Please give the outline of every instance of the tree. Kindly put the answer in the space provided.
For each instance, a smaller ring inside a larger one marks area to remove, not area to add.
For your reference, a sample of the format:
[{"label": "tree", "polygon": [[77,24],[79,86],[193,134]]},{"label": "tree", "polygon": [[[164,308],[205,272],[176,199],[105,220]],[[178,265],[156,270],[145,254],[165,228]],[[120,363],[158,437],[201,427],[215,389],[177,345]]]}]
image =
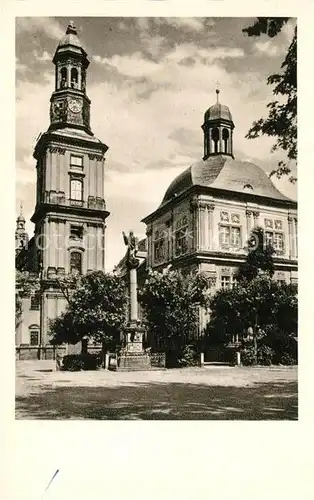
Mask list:
[{"label": "tree", "polygon": [[[278,98],[267,105],[269,113],[267,118],[261,118],[253,123],[246,137],[252,139],[265,135],[276,139],[272,151],[276,151],[280,148],[287,154],[287,161],[280,161],[277,168],[272,171],[270,175],[276,174],[279,178],[283,175],[287,175],[291,173],[290,162],[297,159],[297,29],[295,26],[294,35],[285,57],[281,65],[282,72],[277,74],[270,75],[267,80],[267,85],[275,85],[272,92]],[[259,17],[253,25],[242,30],[249,36],[258,36],[265,34],[272,38],[280,33],[285,24],[289,21],[289,18],[265,18]],[[296,180],[294,177],[290,176],[292,183]]]},{"label": "tree", "polygon": [[22,271],[16,270],[15,273],[15,327],[17,328],[20,324],[22,320],[22,299],[30,296],[38,292],[40,288],[40,283],[39,276],[35,274],[30,273],[27,271]]},{"label": "tree", "polygon": [[[53,344],[69,343],[73,344],[79,342],[84,338],[88,338],[96,343],[102,343],[104,350],[116,348],[120,341],[120,334],[125,321],[125,311],[126,305],[125,286],[123,280],[116,276],[99,271],[95,271],[76,278],[76,287],[70,293],[66,292],[68,304],[64,313],[60,316],[51,322],[50,333]],[[70,277],[62,284],[67,283],[71,289],[72,285]]]},{"label": "tree", "polygon": [[198,325],[199,309],[201,307],[207,308],[209,303],[209,296],[208,291],[210,287],[210,283],[204,274],[199,273],[195,274],[191,274],[184,276],[180,271],[169,271],[164,274],[151,270],[141,290],[139,290],[139,300],[144,310],[147,323],[151,334],[161,342],[163,348],[167,353],[175,351],[178,355],[195,334]]},{"label": "tree", "polygon": [[248,327],[253,327],[254,332],[258,332],[259,338],[266,345],[284,351],[285,346],[291,345],[291,341],[297,337],[297,321],[298,313],[297,288],[294,284],[279,283],[273,280],[267,274],[248,281],[244,280],[232,289],[219,289],[210,301],[211,319],[205,333],[208,344],[227,344],[235,334],[245,338]]},{"label": "tree", "polygon": [[265,237],[263,228],[257,227],[252,230],[248,243],[248,253],[245,262],[239,266],[238,270],[235,276],[238,281],[246,280],[250,281],[258,276],[262,272],[268,274],[271,278],[274,274],[274,268],[273,255],[275,252],[274,248],[270,245],[265,243]]}]

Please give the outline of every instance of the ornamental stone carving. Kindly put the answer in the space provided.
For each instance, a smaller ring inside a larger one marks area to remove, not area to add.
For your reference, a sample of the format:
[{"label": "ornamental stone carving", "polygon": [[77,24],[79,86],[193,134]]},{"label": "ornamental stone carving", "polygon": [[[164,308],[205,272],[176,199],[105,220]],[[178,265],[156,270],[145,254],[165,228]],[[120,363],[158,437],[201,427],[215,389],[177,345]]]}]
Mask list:
[{"label": "ornamental stone carving", "polygon": [[229,216],[228,212],[224,211],[221,211],[220,214],[220,220],[224,222],[229,222]]},{"label": "ornamental stone carving", "polygon": [[266,219],[264,219],[265,227],[266,228],[273,228],[273,220],[269,219],[264,218]]},{"label": "ornamental stone carving", "polygon": [[64,148],[58,147],[50,147],[49,146],[48,151],[51,153],[64,155],[66,150]]},{"label": "ornamental stone carving", "polygon": [[190,203],[190,210],[193,211],[197,209],[202,211],[207,209],[209,211],[214,210],[214,204],[206,201],[206,200],[193,199]]},{"label": "ornamental stone carving", "polygon": [[232,223],[239,224],[240,222],[240,216],[237,214],[231,214],[231,219]]},{"label": "ornamental stone carving", "polygon": [[90,160],[93,160],[102,161],[103,157],[102,156],[97,154],[89,153],[88,156]]}]

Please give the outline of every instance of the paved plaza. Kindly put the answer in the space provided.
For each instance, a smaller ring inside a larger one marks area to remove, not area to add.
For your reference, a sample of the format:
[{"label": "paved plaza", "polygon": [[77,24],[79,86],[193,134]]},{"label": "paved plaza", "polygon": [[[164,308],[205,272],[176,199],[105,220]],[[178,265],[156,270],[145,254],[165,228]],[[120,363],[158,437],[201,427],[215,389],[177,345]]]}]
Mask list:
[{"label": "paved plaza", "polygon": [[21,361],[16,363],[16,419],[44,419],[165,420],[217,420],[298,420],[297,379],[297,367],[249,367],[245,368],[221,366],[207,366],[203,368],[193,368],[140,372],[117,372],[103,371],[69,372],[55,371],[55,361]]}]

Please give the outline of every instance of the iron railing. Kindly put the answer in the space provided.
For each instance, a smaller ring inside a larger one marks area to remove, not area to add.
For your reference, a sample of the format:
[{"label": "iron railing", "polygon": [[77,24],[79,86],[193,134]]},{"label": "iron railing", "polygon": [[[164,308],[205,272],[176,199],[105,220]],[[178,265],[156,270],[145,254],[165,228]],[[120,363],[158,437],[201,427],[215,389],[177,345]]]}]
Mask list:
[{"label": "iron railing", "polygon": [[87,200],[80,200],[76,199],[66,198],[64,192],[52,191],[46,191],[44,198],[44,203],[55,205],[63,206],[78,207],[91,209],[98,210],[106,210],[106,204],[104,199],[100,197],[88,196]]}]

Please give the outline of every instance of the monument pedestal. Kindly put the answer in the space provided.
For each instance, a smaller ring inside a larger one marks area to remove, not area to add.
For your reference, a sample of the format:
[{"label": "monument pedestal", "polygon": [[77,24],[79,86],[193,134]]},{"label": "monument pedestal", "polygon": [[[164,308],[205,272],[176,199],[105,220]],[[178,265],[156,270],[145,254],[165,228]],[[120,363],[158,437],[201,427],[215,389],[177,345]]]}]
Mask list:
[{"label": "monument pedestal", "polygon": [[117,369],[119,371],[132,371],[151,370],[151,365],[150,356],[143,351],[143,337],[145,329],[136,322],[130,324],[126,327],[125,334],[125,346],[121,353],[119,357],[119,361]]}]

